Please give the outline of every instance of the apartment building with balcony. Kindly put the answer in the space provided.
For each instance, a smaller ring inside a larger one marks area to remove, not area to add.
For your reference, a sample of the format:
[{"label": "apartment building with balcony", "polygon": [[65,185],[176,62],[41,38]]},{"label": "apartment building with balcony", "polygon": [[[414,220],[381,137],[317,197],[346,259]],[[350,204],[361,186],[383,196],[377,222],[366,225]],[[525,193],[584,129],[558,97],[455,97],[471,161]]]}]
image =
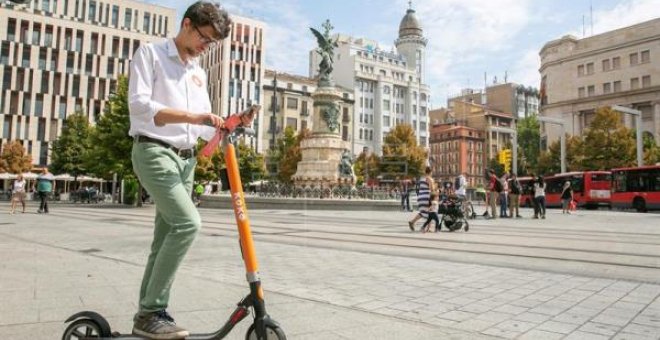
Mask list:
[{"label": "apartment building with balcony", "polygon": [[130,61],[137,48],[142,44],[163,39],[175,33],[175,10],[164,7],[131,0],[35,0],[23,5],[15,5],[0,1],[0,149],[9,141],[19,140],[32,157],[34,166],[47,166],[50,158],[50,144],[59,136],[66,117],[77,112],[84,113],[93,124],[104,111],[109,97],[116,87],[116,79],[121,74],[128,74]]}]

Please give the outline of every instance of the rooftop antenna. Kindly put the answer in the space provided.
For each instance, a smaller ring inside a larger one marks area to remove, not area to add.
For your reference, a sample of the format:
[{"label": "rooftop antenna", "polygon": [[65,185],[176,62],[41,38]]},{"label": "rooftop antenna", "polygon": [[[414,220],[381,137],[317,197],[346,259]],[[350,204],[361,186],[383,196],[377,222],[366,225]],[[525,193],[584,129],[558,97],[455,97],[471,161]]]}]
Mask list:
[{"label": "rooftop antenna", "polygon": [[585,16],[583,13],[582,18],[582,23],[583,33],[582,31],[583,35],[583,39],[584,38],[586,33],[585,32]]},{"label": "rooftop antenna", "polygon": [[590,1],[590,20],[591,32],[592,37],[593,35],[593,10],[592,1]]},{"label": "rooftop antenna", "polygon": [[504,77],[504,82],[506,85],[508,77],[508,72],[509,71],[505,70]]}]

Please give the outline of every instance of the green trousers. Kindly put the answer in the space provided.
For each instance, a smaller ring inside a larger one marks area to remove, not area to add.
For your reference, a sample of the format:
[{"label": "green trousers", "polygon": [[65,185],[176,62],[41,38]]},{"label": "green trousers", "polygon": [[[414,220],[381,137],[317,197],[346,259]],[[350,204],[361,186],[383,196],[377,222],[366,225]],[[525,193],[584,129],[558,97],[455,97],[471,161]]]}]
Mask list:
[{"label": "green trousers", "polygon": [[133,144],[132,155],[133,167],[141,183],[155,202],[156,208],[154,235],[141,286],[139,300],[139,312],[144,313],[166,309],[168,305],[171,287],[178,269],[201,226],[201,218],[191,198],[196,158],[182,159],[172,151],[154,143],[141,142]]}]

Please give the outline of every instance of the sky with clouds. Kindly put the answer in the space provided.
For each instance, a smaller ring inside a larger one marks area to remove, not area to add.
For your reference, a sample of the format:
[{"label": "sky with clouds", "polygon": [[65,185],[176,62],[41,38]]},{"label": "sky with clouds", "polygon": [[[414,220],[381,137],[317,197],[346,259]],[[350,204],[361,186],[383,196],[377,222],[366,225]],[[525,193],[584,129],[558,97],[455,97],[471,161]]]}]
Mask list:
[{"label": "sky with clouds", "polygon": [[[432,108],[445,106],[447,96],[459,93],[462,88],[483,88],[485,73],[489,84],[496,78],[501,82],[506,72],[509,81],[539,87],[539,51],[545,43],[570,33],[579,38],[601,33],[659,17],[660,0],[415,0],[412,5],[428,39],[427,52],[427,77],[432,93]],[[398,34],[398,26],[409,5],[407,0],[334,0],[330,1],[308,0],[226,0],[220,2],[229,12],[263,21],[266,25],[266,68],[308,76],[308,52],[315,47],[315,40],[307,27],[319,27],[326,18],[331,20],[335,32],[379,41],[381,48],[390,50]],[[176,8],[179,21],[192,0],[145,0],[155,4]]]}]

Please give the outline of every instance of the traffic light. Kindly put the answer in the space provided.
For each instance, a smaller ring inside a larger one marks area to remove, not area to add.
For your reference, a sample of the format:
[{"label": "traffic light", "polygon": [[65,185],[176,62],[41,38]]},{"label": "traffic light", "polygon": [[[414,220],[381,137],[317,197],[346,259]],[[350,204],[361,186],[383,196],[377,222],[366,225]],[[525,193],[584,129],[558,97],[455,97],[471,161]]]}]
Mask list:
[{"label": "traffic light", "polygon": [[502,164],[506,173],[510,172],[511,167],[512,155],[512,150],[510,149],[504,149],[498,152],[498,163]]},{"label": "traffic light", "polygon": [[512,160],[512,150],[510,149],[504,149],[502,151],[504,155],[504,160],[505,164],[510,164]]}]

